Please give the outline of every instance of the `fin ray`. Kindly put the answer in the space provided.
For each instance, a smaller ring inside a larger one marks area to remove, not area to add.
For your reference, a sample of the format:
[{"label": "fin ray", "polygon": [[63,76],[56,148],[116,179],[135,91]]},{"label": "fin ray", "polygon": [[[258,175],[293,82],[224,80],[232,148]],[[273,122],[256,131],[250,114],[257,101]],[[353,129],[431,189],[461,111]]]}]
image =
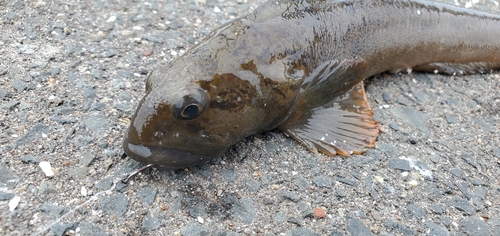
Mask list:
[{"label": "fin ray", "polygon": [[348,156],[352,154],[359,154],[364,152],[366,148],[372,148],[378,135],[378,123],[372,119],[372,114],[371,109],[367,101],[362,81],[345,93],[338,96],[331,102],[313,109],[303,114],[291,116],[288,120],[283,123],[279,128],[314,152],[318,151],[330,156],[337,155]]}]

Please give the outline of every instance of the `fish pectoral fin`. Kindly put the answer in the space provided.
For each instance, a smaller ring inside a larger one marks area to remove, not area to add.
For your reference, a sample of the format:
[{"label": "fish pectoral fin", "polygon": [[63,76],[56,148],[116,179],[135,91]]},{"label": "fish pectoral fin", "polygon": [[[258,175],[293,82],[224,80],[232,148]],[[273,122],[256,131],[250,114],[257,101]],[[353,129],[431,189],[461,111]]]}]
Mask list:
[{"label": "fish pectoral fin", "polygon": [[[316,103],[328,103],[323,101],[326,100],[330,101],[332,97],[343,94],[354,85],[363,80],[363,76],[367,69],[366,62],[361,58],[346,58],[341,60],[325,61],[309,74],[309,75],[304,81],[302,87],[304,96],[309,97],[316,96],[317,100]],[[323,98],[317,96],[318,94],[324,94]],[[325,93],[325,88],[327,88],[329,92]]]},{"label": "fish pectoral fin", "polygon": [[286,121],[279,126],[281,130],[301,143],[314,152],[318,151],[324,154],[332,156],[337,154],[344,156],[348,156],[352,154],[360,154],[364,152],[366,148],[373,148],[378,134],[378,123],[373,120],[371,108],[368,103],[362,81],[349,90],[344,94],[328,104],[321,106],[300,114],[295,113]]}]

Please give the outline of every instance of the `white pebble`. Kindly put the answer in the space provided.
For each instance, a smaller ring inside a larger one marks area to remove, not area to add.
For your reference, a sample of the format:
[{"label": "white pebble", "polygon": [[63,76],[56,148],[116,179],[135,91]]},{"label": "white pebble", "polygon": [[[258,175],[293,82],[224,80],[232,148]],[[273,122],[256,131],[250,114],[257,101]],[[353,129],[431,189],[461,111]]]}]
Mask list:
[{"label": "white pebble", "polygon": [[204,219],[201,217],[197,217],[198,222],[202,224],[204,223]]},{"label": "white pebble", "polygon": [[377,182],[382,183],[384,182],[384,178],[381,176],[374,176],[374,178]]},{"label": "white pebble", "polygon": [[131,30],[124,30],[121,32],[122,36],[130,36],[134,34],[135,33]]},{"label": "white pebble", "polygon": [[81,195],[83,196],[87,196],[87,190],[84,185],[83,187],[82,185],[81,190]]},{"label": "white pebble", "polygon": [[132,29],[136,31],[142,31],[145,29],[141,26],[133,26]]},{"label": "white pebble", "polygon": [[221,12],[220,8],[216,7],[215,6],[213,11],[216,13],[220,13]]},{"label": "white pebble", "polygon": [[106,22],[110,23],[115,21],[117,18],[116,16],[110,16],[107,20]]},{"label": "white pebble", "polygon": [[412,180],[408,182],[409,186],[412,187],[416,187],[418,184],[419,183],[415,180]]},{"label": "white pebble", "polygon": [[8,205],[10,211],[14,211],[18,205],[20,201],[21,198],[18,196],[13,197],[9,202]]},{"label": "white pebble", "polygon": [[43,161],[39,163],[40,168],[41,168],[44,173],[46,177],[52,177],[54,176],[54,172],[52,170],[50,163],[45,161]]}]

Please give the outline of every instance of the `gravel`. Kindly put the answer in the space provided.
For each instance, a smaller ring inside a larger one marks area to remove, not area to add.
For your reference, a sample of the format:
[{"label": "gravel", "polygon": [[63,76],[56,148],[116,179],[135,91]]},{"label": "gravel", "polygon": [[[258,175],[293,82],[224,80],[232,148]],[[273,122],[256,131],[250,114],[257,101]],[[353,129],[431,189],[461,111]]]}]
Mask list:
[{"label": "gravel", "polygon": [[[202,39],[216,26],[252,11],[263,0],[129,1],[14,1],[0,1],[0,163],[0,235],[330,235],[500,235],[500,100],[498,96],[500,74],[449,76],[417,73],[376,76],[368,79],[366,88],[375,118],[384,128],[374,148],[349,158],[329,157],[312,153],[277,130],[249,137],[231,148],[228,152],[205,165],[174,171],[146,170],[127,184],[121,182],[126,174],[142,165],[128,158],[121,158],[123,137],[137,104],[144,94],[144,81],[154,68],[168,64]],[[494,1],[482,1],[471,7],[496,13],[500,11]],[[37,164],[48,161],[55,176],[47,178]],[[468,1],[443,0],[449,3],[472,4]],[[315,215],[317,208],[326,214],[322,218]]]},{"label": "gravel", "polygon": [[354,219],[349,219],[347,222],[346,227],[347,233],[348,231],[350,235],[367,235],[365,236],[373,235],[373,234],[370,230],[362,221],[357,218],[352,218]]}]

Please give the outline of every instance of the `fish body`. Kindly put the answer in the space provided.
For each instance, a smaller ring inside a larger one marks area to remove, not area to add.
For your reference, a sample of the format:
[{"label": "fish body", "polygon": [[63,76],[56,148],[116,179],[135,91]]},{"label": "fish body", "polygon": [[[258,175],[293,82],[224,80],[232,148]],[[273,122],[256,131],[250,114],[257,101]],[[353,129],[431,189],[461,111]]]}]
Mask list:
[{"label": "fish body", "polygon": [[374,120],[364,92],[363,79],[385,71],[393,72],[411,70],[451,74],[488,72],[500,68],[500,16],[426,1],[367,0],[359,1],[278,0],[266,2],[249,15],[224,24],[209,34],[205,39],[169,65],[155,69],[146,81],[146,94],[137,107],[124,142],[124,151],[133,159],[165,169],[176,169],[204,163],[223,153],[232,145],[251,135],[278,128],[312,150],[331,155],[339,154],[345,156],[362,153],[368,147],[373,147],[378,134],[378,125]]}]

